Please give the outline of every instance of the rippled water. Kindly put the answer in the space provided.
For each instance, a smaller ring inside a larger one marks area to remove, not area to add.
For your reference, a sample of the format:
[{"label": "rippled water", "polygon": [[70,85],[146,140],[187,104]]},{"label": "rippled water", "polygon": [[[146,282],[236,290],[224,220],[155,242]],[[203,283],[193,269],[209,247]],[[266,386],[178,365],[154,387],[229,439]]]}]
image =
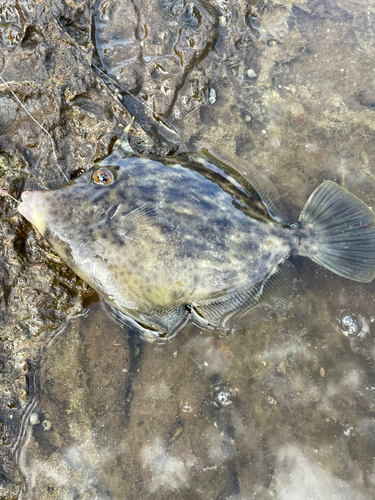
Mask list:
[{"label": "rippled water", "polygon": [[[18,490],[22,499],[186,499],[371,500],[375,494],[375,369],[374,284],[354,283],[334,275],[305,259],[296,258],[299,282],[286,314],[225,337],[187,325],[175,338],[162,345],[146,344],[107,317],[100,303],[91,304],[87,314],[72,321],[70,328],[46,345],[31,379],[32,388],[20,417],[13,459],[23,474]],[[94,40],[96,63],[125,88],[169,121],[189,150],[220,147],[245,159],[239,168],[246,174],[246,161],[250,161],[272,178],[292,219],[296,220],[309,194],[325,179],[335,180],[374,207],[375,118],[375,7],[372,0],[357,3],[350,0],[258,2],[193,1],[94,2],[92,23],[87,5],[64,15],[66,30],[82,46]],[[137,116],[152,139],[151,146],[140,134],[132,140],[135,146],[163,152],[176,150],[176,134],[117,86],[112,87]],[[106,155],[103,147],[94,147],[95,105],[84,89],[77,89],[64,108],[71,122],[83,120],[86,150],[79,149],[84,160]],[[61,147],[68,159],[66,165],[73,171],[73,149]],[[8,143],[2,139],[1,148],[13,158]],[[31,160],[28,165],[37,180],[37,168]],[[42,270],[47,276],[57,271],[51,266]],[[18,33],[15,20],[9,32]],[[34,274],[39,270],[32,253]],[[62,126],[60,133],[74,134]],[[3,491],[12,491],[4,480]],[[49,86],[45,93],[52,99]]]}]

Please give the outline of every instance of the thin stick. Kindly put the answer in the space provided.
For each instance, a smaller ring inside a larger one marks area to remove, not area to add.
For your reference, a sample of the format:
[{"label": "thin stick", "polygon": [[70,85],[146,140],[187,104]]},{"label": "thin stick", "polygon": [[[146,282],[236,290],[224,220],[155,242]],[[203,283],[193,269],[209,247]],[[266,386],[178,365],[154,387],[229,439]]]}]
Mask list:
[{"label": "thin stick", "polygon": [[166,121],[166,120],[153,110],[153,108],[132,94],[124,88],[116,81],[112,78],[100,68],[92,62],[88,56],[84,52],[77,43],[64,28],[56,19],[54,19],[58,25],[63,31],[63,32],[69,36],[70,41],[89,63],[91,67],[92,66],[107,79],[110,81],[121,90],[131,97],[136,101],[149,110],[152,114],[157,116],[160,121],[168,128],[173,130],[173,131],[177,136],[180,140],[182,144],[184,144],[179,134],[175,128]]},{"label": "thin stick", "polygon": [[45,132],[50,139],[51,141],[53,156],[56,162],[58,168],[60,172],[66,181],[68,181],[69,180],[64,173],[58,163],[57,157],[56,153],[53,139],[49,132],[35,119],[23,104],[5,80],[0,75],[0,79],[3,83],[9,90],[13,96],[22,108],[31,119]]},{"label": "thin stick", "polygon": [[14,201],[20,204],[21,202],[15,198],[7,192],[1,189],[0,190],[0,195],[8,196],[9,197]]}]

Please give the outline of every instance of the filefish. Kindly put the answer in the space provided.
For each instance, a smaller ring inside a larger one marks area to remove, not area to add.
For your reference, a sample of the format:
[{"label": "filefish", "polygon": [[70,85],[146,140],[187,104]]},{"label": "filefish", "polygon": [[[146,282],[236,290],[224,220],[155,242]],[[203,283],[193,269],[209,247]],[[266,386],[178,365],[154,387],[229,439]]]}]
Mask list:
[{"label": "filefish", "polygon": [[284,307],[292,293],[296,276],[296,268],[289,259],[295,255],[305,256],[340,276],[362,282],[369,282],[375,277],[375,216],[371,209],[358,198],[332,181],[325,181],[313,192],[303,208],[298,222],[290,225],[273,187],[258,176],[250,179],[244,177],[225,161],[214,157],[206,151],[163,158],[136,154],[130,148],[126,132],[111,154],[78,177],[56,188],[43,191],[23,192],[18,211],[33,224],[70,268],[96,291],[116,316],[148,340],[171,338],[188,320],[207,328],[229,331],[248,324],[254,311],[260,309],[266,314]]}]

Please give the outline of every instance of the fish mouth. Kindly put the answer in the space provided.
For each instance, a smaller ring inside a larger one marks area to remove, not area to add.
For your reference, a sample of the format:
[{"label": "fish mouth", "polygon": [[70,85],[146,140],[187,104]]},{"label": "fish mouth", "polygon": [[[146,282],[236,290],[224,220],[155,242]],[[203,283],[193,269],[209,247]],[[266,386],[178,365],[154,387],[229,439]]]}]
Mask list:
[{"label": "fish mouth", "polygon": [[21,194],[21,202],[18,207],[18,211],[28,220],[30,221],[30,215],[31,215],[36,196],[36,191],[26,191]]},{"label": "fish mouth", "polygon": [[26,218],[31,224],[37,228],[42,235],[44,234],[46,228],[45,217],[46,212],[45,209],[45,205],[43,201],[43,191],[26,191],[21,194],[21,202],[18,206],[18,212]]}]

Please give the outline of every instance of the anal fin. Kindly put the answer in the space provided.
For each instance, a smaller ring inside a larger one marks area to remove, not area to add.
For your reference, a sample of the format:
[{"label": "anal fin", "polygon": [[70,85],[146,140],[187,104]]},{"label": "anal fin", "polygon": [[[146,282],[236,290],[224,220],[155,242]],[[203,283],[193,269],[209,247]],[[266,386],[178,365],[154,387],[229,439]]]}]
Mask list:
[{"label": "anal fin", "polygon": [[[256,322],[260,322],[268,318],[272,312],[284,310],[293,292],[296,279],[296,268],[290,261],[286,261],[279,265],[275,273],[266,280],[247,289],[242,289],[223,298],[208,300],[204,303],[194,307],[195,317],[198,323],[202,324],[202,320],[210,327],[221,329],[230,330],[237,328],[242,328],[249,324],[253,323],[256,315]],[[258,313],[252,317],[256,309]]]}]

